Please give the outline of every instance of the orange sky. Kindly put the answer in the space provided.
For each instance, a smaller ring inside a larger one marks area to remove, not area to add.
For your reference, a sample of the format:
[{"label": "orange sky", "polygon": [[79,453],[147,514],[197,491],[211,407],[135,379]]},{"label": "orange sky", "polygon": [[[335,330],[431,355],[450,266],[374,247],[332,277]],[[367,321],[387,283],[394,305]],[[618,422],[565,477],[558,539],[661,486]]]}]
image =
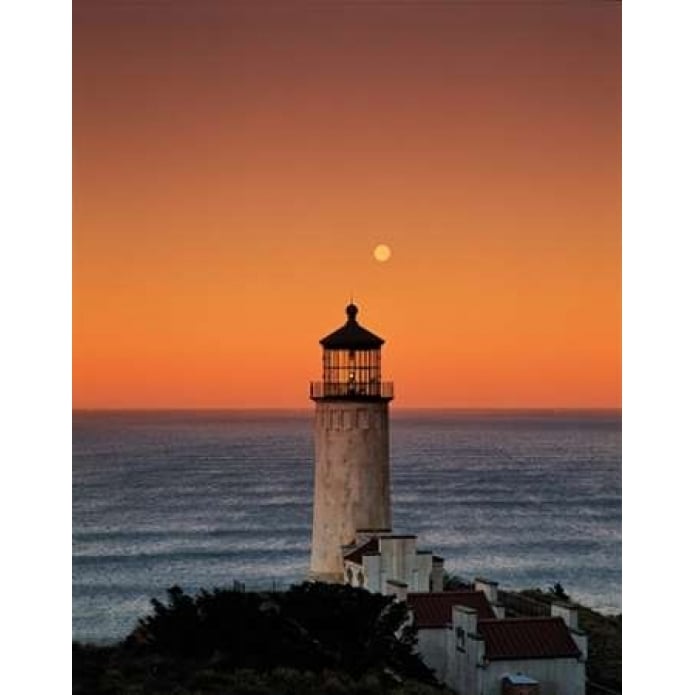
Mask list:
[{"label": "orange sky", "polygon": [[[74,407],[308,407],[307,382],[320,376],[319,339],[344,322],[344,307],[353,291],[363,325],[384,337],[384,377],[395,380],[398,407],[616,407],[621,399],[620,72],[620,4],[606,0],[449,2],[239,1],[75,0],[74,47]],[[393,258],[380,265],[370,255],[379,241],[391,245]]]}]

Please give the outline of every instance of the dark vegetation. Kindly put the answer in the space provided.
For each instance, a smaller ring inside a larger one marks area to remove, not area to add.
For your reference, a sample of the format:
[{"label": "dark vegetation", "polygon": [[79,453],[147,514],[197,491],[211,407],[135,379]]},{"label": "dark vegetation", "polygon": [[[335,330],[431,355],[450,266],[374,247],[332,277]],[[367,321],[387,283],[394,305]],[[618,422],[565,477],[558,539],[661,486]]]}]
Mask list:
[{"label": "dark vegetation", "polygon": [[304,583],[282,593],[256,593],[217,589],[191,596],[176,587],[169,590],[167,604],[153,600],[153,613],[140,621],[136,629],[121,643],[107,647],[73,644],[73,692],[88,695],[144,694],[200,695],[333,695],[390,693],[394,695],[429,695],[442,692],[429,670],[414,652],[415,634],[406,624],[407,607],[391,598],[346,586]]},{"label": "dark vegetation", "polygon": [[459,576],[455,574],[451,574],[445,571],[443,579],[443,585],[444,591],[458,591],[472,589],[472,584],[464,580]]},{"label": "dark vegetation", "polygon": [[[73,644],[73,692],[80,695],[375,695],[444,695],[451,692],[437,685],[431,672],[414,652],[415,634],[406,624],[406,606],[391,598],[346,586],[304,583],[284,592],[258,593],[217,589],[192,596],[175,587],[168,591],[168,603],[152,600],[153,610],[123,642],[109,646]],[[588,634],[587,695],[605,695],[621,691],[621,616],[607,616],[579,605],[579,627]],[[572,599],[558,583],[546,590],[536,589],[499,593],[509,615],[549,615],[552,601]],[[454,575],[447,575],[444,587],[448,590],[468,589],[471,585]]]}]

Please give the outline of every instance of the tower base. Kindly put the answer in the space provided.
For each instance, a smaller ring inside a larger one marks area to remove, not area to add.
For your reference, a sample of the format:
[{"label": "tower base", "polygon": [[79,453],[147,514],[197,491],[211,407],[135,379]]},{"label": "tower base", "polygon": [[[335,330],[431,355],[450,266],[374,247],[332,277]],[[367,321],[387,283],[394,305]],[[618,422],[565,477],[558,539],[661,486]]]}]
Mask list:
[{"label": "tower base", "polygon": [[308,576],[308,581],[322,583],[341,584],[345,583],[344,573],[330,573],[310,572]]}]

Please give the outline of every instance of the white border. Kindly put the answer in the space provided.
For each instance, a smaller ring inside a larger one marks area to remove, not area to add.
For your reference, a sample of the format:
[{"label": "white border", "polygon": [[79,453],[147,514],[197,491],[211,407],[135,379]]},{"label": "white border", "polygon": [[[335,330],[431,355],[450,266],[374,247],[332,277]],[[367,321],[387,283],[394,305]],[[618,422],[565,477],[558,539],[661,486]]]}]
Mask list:
[{"label": "white border", "polygon": [[3,530],[2,581],[4,651],[3,692],[68,692],[71,675],[71,571],[70,512],[71,490],[70,465],[71,449],[71,24],[70,3],[53,0],[40,2],[3,4],[0,47],[2,106],[0,113],[0,168],[2,203],[0,209],[2,325],[2,438],[0,510]]},{"label": "white border", "polygon": [[677,692],[684,687],[683,668],[690,664],[690,625],[687,606],[692,561],[691,516],[693,487],[689,468],[693,465],[693,361],[695,357],[692,278],[695,271],[693,207],[695,180],[693,173],[693,131],[695,120],[693,89],[693,11],[691,3],[649,3],[632,0],[623,7],[623,231],[623,301],[624,443],[623,447],[624,571],[623,606],[626,619],[624,634],[624,692]]}]

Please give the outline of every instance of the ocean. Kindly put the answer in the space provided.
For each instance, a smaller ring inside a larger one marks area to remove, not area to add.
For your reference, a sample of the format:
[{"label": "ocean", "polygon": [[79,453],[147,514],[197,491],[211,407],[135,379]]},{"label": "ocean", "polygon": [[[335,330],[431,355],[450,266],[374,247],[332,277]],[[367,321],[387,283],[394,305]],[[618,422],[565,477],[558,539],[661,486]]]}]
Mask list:
[{"label": "ocean", "polygon": [[[312,411],[75,411],[73,417],[73,639],[103,643],[124,637],[150,609],[150,598],[164,598],[166,588],[176,584],[190,591],[243,582],[248,589],[281,587],[303,580],[308,569],[311,536],[313,444]],[[502,589],[547,587],[559,581],[574,599],[607,613],[621,612],[621,416],[619,412],[494,412],[393,410],[391,418],[391,459],[394,532],[418,534],[418,546],[445,557],[445,569],[468,580],[480,575],[499,582]]]}]

